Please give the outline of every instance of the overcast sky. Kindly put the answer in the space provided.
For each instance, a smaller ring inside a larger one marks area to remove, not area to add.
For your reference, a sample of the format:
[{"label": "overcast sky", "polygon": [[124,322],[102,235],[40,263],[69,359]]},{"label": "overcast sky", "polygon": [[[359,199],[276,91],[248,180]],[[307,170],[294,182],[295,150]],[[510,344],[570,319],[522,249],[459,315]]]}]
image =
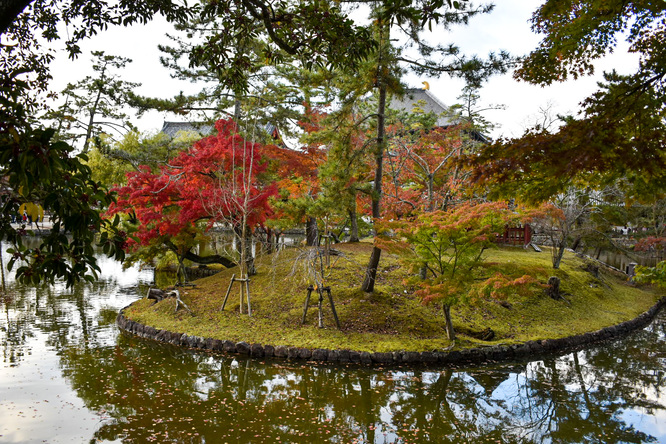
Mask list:
[{"label": "overcast sky", "polygon": [[[159,97],[170,97],[182,91],[191,93],[197,89],[193,85],[171,79],[167,70],[160,65],[158,43],[168,43],[164,35],[170,28],[160,19],[147,25],[113,29],[103,32],[81,45],[85,53],[73,62],[65,56],[59,57],[53,66],[54,80],[52,86],[56,91],[62,90],[67,83],[81,79],[90,72],[90,50],[104,50],[107,54],[120,55],[134,60],[123,76],[126,80],[143,83],[137,93]],[[482,106],[493,104],[504,105],[507,109],[487,111],[484,117],[500,126],[491,136],[519,136],[527,125],[536,119],[540,108],[551,106],[554,113],[575,114],[581,101],[596,90],[596,83],[601,77],[589,77],[544,88],[533,86],[514,80],[510,74],[493,78],[480,91]],[[443,33],[437,36],[441,43],[454,43],[460,46],[464,53],[484,56],[490,51],[506,50],[515,55],[524,55],[538,44],[541,38],[530,31],[529,20],[532,13],[543,2],[536,0],[503,0],[497,2],[495,10],[490,14],[474,18],[468,27],[456,29],[453,33]],[[422,87],[422,82],[427,81],[433,94],[446,104],[456,103],[464,83],[444,76],[438,79],[410,75],[406,79],[410,87]],[[597,73],[614,69],[622,73],[633,72],[636,58],[626,53],[626,46],[621,46],[615,53],[597,64]],[[183,120],[167,113],[151,112],[133,122],[143,131],[159,131],[164,120]]]}]

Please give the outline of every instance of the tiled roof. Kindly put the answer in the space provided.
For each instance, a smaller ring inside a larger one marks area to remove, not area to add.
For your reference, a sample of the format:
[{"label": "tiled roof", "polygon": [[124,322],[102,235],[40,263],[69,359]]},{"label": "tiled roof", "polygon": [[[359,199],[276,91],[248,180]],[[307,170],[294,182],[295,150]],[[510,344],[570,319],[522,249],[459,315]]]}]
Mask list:
[{"label": "tiled roof", "polygon": [[[203,122],[171,122],[165,121],[161,130],[162,133],[164,133],[173,138],[180,131],[195,131],[203,136],[207,136],[213,133],[216,127],[212,124]],[[258,126],[258,128],[262,129],[269,135],[274,138],[278,138],[279,136],[278,128],[273,123],[268,123],[262,126]]]},{"label": "tiled roof", "polygon": [[212,133],[214,129],[214,125],[208,123],[200,122],[171,122],[165,121],[161,130],[164,133],[171,137],[175,137],[178,132],[183,131],[193,131],[197,132],[203,136],[206,136]]},{"label": "tiled roof", "polygon": [[448,112],[448,107],[439,101],[429,90],[421,89],[407,89],[404,96],[401,98],[394,97],[389,105],[391,109],[409,112],[413,112],[415,107],[418,107],[427,113],[432,112],[438,116],[435,126],[446,127],[456,123],[447,116],[442,116],[442,113]]}]

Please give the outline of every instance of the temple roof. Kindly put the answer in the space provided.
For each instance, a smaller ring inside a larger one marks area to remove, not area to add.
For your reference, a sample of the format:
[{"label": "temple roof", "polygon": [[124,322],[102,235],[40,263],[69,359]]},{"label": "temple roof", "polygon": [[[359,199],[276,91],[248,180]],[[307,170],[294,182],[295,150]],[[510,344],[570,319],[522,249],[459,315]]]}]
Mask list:
[{"label": "temple roof", "polygon": [[171,137],[175,137],[178,132],[183,131],[192,131],[197,132],[203,136],[206,136],[212,133],[214,129],[214,125],[212,124],[201,122],[173,122],[165,121],[161,130],[164,133]]},{"label": "temple roof", "polygon": [[438,118],[435,124],[440,127],[447,127],[455,123],[449,116],[441,115],[450,109],[441,102],[428,90],[415,88],[405,90],[405,95],[401,98],[395,97],[391,99],[389,107],[395,110],[410,112],[414,112],[415,106],[427,113],[433,112]]}]

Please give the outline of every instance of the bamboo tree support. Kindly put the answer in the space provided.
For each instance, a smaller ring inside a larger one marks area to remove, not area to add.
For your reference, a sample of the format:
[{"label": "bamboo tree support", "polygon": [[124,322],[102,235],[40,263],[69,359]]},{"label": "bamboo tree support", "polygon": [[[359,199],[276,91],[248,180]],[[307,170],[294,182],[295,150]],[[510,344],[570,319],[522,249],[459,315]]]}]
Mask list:
[{"label": "bamboo tree support", "polygon": [[[327,293],[329,301],[336,324],[338,329],[341,330],[341,327],[332,296],[330,287],[323,287],[317,286],[316,290],[319,296],[318,305],[318,316],[319,328],[323,328],[323,301],[324,297],[323,295],[324,291]],[[304,306],[304,310],[302,320],[302,324],[305,324],[307,312],[309,305],[311,295],[315,288],[314,286],[310,285],[307,289],[308,291],[305,302]]]},{"label": "bamboo tree support", "polygon": [[224,310],[229,296],[234,282],[240,282],[240,308],[239,308],[241,315],[243,312],[243,298],[245,293],[248,310],[248,316],[252,316],[250,297],[250,278],[241,279],[243,278],[236,278],[234,273],[231,279],[222,305],[220,309],[222,311]]}]

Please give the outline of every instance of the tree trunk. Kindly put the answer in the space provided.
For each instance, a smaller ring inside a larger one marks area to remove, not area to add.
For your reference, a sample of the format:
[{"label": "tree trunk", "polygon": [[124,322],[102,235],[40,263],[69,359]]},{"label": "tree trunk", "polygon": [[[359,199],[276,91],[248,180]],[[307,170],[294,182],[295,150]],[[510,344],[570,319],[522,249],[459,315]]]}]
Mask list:
[{"label": "tree trunk", "polygon": [[430,173],[429,175],[428,173],[428,211],[430,212],[434,211],[434,173]]},{"label": "tree trunk", "polygon": [[[92,132],[94,127],[94,120],[102,93],[101,86],[97,94],[94,105],[91,107],[90,112],[89,120],[86,128],[86,132],[82,154],[86,154],[88,152],[90,144],[90,140],[92,136]],[[102,76],[101,81],[104,81],[105,77],[105,68],[103,68],[101,75]]]},{"label": "tree trunk", "polygon": [[[380,203],[382,192],[383,162],[385,129],[385,113],[387,90],[386,81],[379,75],[380,86],[377,125],[376,170],[374,180],[374,191],[372,195],[372,214],[374,221],[381,217],[381,212]],[[378,268],[381,255],[381,249],[374,245],[368,265],[366,269],[365,278],[361,288],[365,292],[373,292],[376,280],[377,268]],[[383,69],[381,63],[378,69]]]},{"label": "tree trunk", "polygon": [[553,246],[553,268],[558,270],[565,251],[566,245],[565,243],[561,243],[559,247]]},{"label": "tree trunk", "polygon": [[443,304],[443,313],[445,317],[446,325],[446,330],[447,336],[450,341],[454,341],[456,339],[451,317],[451,315],[450,311],[451,307],[447,304]]},{"label": "tree trunk", "polygon": [[177,254],[178,261],[178,265],[177,274],[178,283],[182,284],[187,283],[189,279],[188,278],[186,268],[184,264],[184,255]]},{"label": "tree trunk", "polygon": [[349,242],[359,242],[358,223],[356,210],[357,209],[353,208],[349,210],[350,226],[350,235]]},{"label": "tree trunk", "polygon": [[580,247],[582,240],[582,236],[578,235],[580,236],[577,236],[572,245],[571,249],[575,251]]},{"label": "tree trunk", "polygon": [[316,246],[320,243],[318,241],[319,236],[317,222],[316,218],[308,216],[306,222],[306,246]]},{"label": "tree trunk", "polygon": [[555,276],[551,276],[549,279],[547,284],[548,286],[546,290],[547,295],[553,299],[558,300],[562,298],[560,291],[560,282],[561,282],[559,278]]},{"label": "tree trunk", "polygon": [[245,234],[245,257],[246,265],[247,277],[256,275],[255,259],[252,250],[253,249],[254,237],[249,227],[246,227]]}]

